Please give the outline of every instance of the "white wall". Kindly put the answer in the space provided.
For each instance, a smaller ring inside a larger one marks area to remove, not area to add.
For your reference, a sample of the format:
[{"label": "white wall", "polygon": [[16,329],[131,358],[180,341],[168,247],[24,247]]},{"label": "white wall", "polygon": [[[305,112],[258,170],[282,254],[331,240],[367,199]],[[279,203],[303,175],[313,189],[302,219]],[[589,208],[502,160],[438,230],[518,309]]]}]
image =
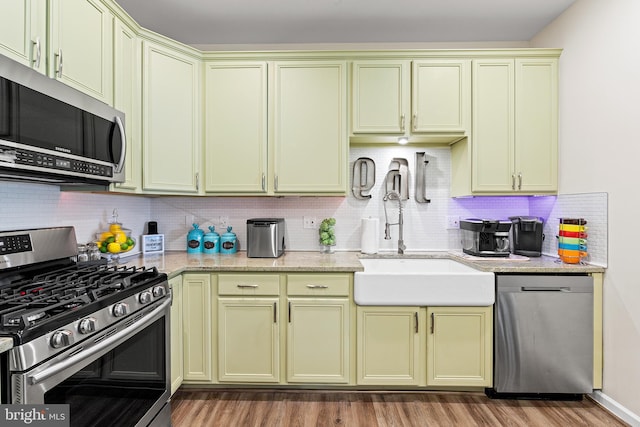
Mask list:
[{"label": "white wall", "polygon": [[609,228],[608,268],[605,275],[604,290],[604,376],[603,393],[636,414],[640,414],[640,278],[637,269],[640,229],[636,224],[636,217],[640,209],[638,172],[640,168],[640,139],[638,135],[640,116],[640,3],[636,0],[579,0],[531,41],[531,47],[555,47],[564,49],[560,61],[560,83],[559,188],[561,193],[608,192]]}]

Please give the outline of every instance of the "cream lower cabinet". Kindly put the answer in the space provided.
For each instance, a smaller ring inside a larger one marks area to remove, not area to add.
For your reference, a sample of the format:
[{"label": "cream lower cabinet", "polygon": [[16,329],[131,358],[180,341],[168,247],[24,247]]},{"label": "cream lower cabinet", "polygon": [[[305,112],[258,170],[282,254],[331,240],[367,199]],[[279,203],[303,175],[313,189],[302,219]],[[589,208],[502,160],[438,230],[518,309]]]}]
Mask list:
[{"label": "cream lower cabinet", "polygon": [[427,307],[427,315],[429,326],[427,333],[427,386],[474,386],[491,387],[493,378],[492,370],[493,358],[493,309],[490,307]]},{"label": "cream lower cabinet", "polygon": [[[478,59],[473,61],[473,108],[471,191],[476,194],[532,194],[557,192],[558,106],[558,58],[517,58],[513,59]],[[456,169],[455,155],[451,155]]]},{"label": "cream lower cabinet", "polygon": [[424,383],[425,347],[425,332],[420,330],[424,323],[424,308],[416,307],[395,307],[357,306],[357,384],[362,385],[408,385],[417,386]]},{"label": "cream lower cabinet", "polygon": [[346,384],[350,382],[350,370],[351,348],[350,337],[351,333],[350,274],[289,274],[287,277],[288,313],[286,346],[287,350],[287,383],[321,383]]},{"label": "cream lower cabinet", "polygon": [[172,295],[172,303],[170,313],[170,324],[171,366],[171,394],[175,393],[182,383],[184,378],[183,359],[183,353],[184,349],[183,342],[183,297],[182,276],[178,276],[169,280],[169,285]]},{"label": "cream lower cabinet", "polygon": [[280,383],[280,276],[276,274],[218,274],[218,326],[218,379],[221,383],[225,382]]},{"label": "cream lower cabinet", "polygon": [[183,377],[185,383],[210,383],[214,380],[212,367],[213,345],[216,339],[215,332],[212,328],[212,322],[215,317],[215,307],[212,295],[213,280],[217,276],[208,274],[194,274],[190,273],[183,275],[182,291],[183,305],[183,344],[184,348],[183,359]]}]

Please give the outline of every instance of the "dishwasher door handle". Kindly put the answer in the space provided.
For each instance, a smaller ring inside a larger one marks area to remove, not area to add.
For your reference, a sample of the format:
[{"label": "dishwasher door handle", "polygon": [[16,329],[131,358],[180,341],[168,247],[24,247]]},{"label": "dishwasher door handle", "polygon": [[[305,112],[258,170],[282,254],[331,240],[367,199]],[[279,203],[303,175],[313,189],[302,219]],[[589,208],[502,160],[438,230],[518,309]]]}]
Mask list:
[{"label": "dishwasher door handle", "polygon": [[521,291],[526,292],[571,292],[571,288],[569,287],[544,287],[526,286],[528,287],[523,286],[522,288],[521,286]]}]

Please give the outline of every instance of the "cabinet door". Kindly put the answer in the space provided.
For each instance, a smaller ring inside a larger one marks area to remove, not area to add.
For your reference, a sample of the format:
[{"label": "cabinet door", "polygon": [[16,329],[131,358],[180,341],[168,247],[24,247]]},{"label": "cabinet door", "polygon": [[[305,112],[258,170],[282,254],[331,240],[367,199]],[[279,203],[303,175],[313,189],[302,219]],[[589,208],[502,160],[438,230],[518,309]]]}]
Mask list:
[{"label": "cabinet door", "polygon": [[493,378],[492,371],[493,338],[492,333],[492,307],[435,307],[427,309],[429,324],[427,343],[427,385],[468,386],[491,386]]},{"label": "cabinet door", "polygon": [[2,3],[2,12],[0,16],[0,53],[14,60],[46,74],[46,45],[47,41],[46,34],[47,17],[46,12],[46,2],[38,0],[25,0],[21,1],[6,1]]},{"label": "cabinet door", "polygon": [[50,4],[50,12],[51,38],[49,60],[49,75],[112,106],[113,95],[112,90],[113,70],[112,66],[113,24],[113,15],[97,0],[79,0],[75,1],[57,0],[52,0]]},{"label": "cabinet door", "polygon": [[420,321],[421,315],[419,307],[375,307],[357,306],[357,383],[363,385],[419,385],[423,370],[421,367],[424,363],[424,333],[420,331]]},{"label": "cabinet door", "polygon": [[184,313],[183,317],[184,371],[184,381],[211,382],[213,378],[212,371],[212,317],[211,278],[210,274],[188,274],[183,276],[183,307]]},{"label": "cabinet door", "polygon": [[510,59],[481,59],[473,61],[473,103],[472,160],[473,164],[472,173],[472,191],[507,193],[514,191],[516,183],[514,171],[515,145],[514,114],[514,61]]},{"label": "cabinet door", "polygon": [[276,383],[280,381],[279,366],[280,362],[279,351],[279,343],[278,298],[238,298],[220,297],[218,301],[218,373],[220,382],[243,382]]},{"label": "cabinet door", "polygon": [[170,322],[171,358],[171,395],[182,385],[184,373],[183,366],[183,310],[182,306],[183,302],[182,275],[169,280],[169,284],[172,294],[172,303],[170,313]]},{"label": "cabinet door", "polygon": [[267,62],[254,62],[224,63],[216,62],[206,64],[205,74],[205,130],[206,134],[205,155],[206,191],[226,193],[266,193],[267,154]]},{"label": "cabinet door", "polygon": [[125,113],[125,132],[127,139],[127,143],[125,163],[125,182],[114,185],[119,190],[135,191],[140,189],[142,174],[141,141],[140,123],[141,115],[141,101],[140,97],[141,79],[141,42],[137,37],[134,31],[117,19],[115,24],[114,51],[114,107]]},{"label": "cabinet door", "polygon": [[199,61],[174,50],[145,41],[144,45],[143,76],[143,190],[184,193],[197,193],[199,189],[200,130],[199,125],[200,104]]},{"label": "cabinet door", "polygon": [[426,60],[413,62],[412,101],[412,132],[448,132],[463,133],[468,130],[470,122],[471,100],[471,60]]},{"label": "cabinet door", "polygon": [[354,61],[352,67],[352,133],[374,133],[405,134],[408,130],[409,118],[410,94],[409,89],[410,85],[409,68],[409,61],[384,61]]},{"label": "cabinet door", "polygon": [[288,304],[287,357],[287,381],[294,383],[349,383],[349,300],[345,298],[290,298]]},{"label": "cabinet door", "polygon": [[273,150],[274,168],[273,187],[275,193],[325,193],[346,194],[348,156],[347,151],[346,104],[346,62],[334,62],[308,61],[306,62],[280,62],[275,65]]},{"label": "cabinet door", "polygon": [[558,108],[558,64],[556,58],[545,58],[543,59],[515,59],[515,140],[516,144],[515,155],[515,171],[517,175],[517,190],[524,192],[557,192]]}]

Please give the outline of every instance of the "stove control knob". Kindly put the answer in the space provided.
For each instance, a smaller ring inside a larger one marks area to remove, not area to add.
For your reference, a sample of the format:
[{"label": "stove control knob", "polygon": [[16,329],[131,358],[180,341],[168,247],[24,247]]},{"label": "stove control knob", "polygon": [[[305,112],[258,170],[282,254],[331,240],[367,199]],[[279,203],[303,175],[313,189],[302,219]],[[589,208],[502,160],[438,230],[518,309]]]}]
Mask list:
[{"label": "stove control knob", "polygon": [[117,317],[121,317],[129,313],[129,308],[128,304],[124,303],[116,303],[113,307],[112,312],[113,316]]},{"label": "stove control knob", "polygon": [[166,290],[164,286],[160,285],[153,287],[153,296],[156,297],[161,297],[165,295],[166,295]]},{"label": "stove control knob", "polygon": [[140,293],[138,299],[140,304],[146,304],[152,301],[152,293],[149,291],[145,291]]},{"label": "stove control knob", "polygon": [[96,319],[92,317],[88,317],[81,320],[78,325],[78,332],[82,334],[87,334],[95,331]]},{"label": "stove control knob", "polygon": [[50,340],[50,345],[56,349],[68,346],[74,342],[73,337],[73,332],[69,330],[60,330],[53,333]]}]

